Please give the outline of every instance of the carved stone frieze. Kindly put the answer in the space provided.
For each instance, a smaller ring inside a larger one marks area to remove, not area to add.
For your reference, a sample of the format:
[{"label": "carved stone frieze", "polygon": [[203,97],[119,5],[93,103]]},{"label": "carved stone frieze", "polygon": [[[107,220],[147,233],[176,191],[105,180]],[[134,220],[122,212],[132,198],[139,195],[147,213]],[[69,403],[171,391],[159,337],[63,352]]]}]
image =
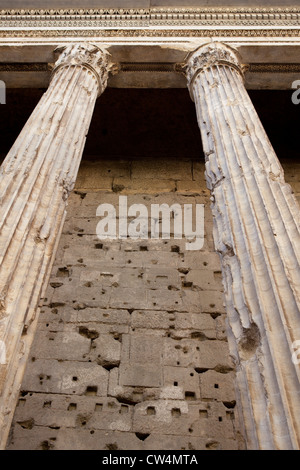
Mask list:
[{"label": "carved stone frieze", "polygon": [[[48,37],[67,36],[98,37],[139,36],[160,37],[173,35],[190,37],[233,36],[262,36],[266,35],[284,37],[286,29],[295,28],[300,24],[300,8],[295,7],[257,8],[225,7],[213,8],[209,7],[195,8],[165,8],[147,8],[141,9],[127,8],[88,9],[82,8],[60,9],[36,9],[0,10],[0,32],[2,37]],[[293,35],[299,35],[299,30],[294,30]],[[174,26],[184,28],[173,30]],[[220,27],[219,32],[214,29]]]},{"label": "carved stone frieze", "polygon": [[29,26],[33,25],[40,26],[58,25],[66,20],[72,22],[72,26],[87,26],[88,21],[90,26],[122,26],[172,25],[176,24],[185,25],[223,25],[227,24],[236,25],[299,25],[300,9],[295,7],[258,8],[226,7],[178,8],[155,8],[133,9],[135,8],[86,9],[82,8],[60,9],[38,9],[0,10],[0,27],[4,21],[9,21],[9,26]]},{"label": "carved stone frieze", "polygon": [[17,29],[0,29],[0,38],[92,38],[203,38],[219,37],[227,38],[300,38],[300,28],[296,29],[229,29],[144,29],[78,29],[70,28],[71,24],[64,24],[68,29],[30,29],[25,31]]}]

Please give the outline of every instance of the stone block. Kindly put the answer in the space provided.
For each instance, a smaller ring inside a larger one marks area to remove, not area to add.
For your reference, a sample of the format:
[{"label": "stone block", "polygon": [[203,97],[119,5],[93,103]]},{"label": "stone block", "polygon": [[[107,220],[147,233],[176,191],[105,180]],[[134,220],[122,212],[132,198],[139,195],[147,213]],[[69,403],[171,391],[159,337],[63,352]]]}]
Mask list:
[{"label": "stone block", "polygon": [[174,338],[180,335],[187,338],[207,337],[208,339],[212,339],[216,338],[216,322],[211,316],[207,314],[187,312],[181,311],[183,312],[173,312],[168,313],[168,317],[165,313],[164,318],[165,324],[167,324],[172,337]]},{"label": "stone block", "polygon": [[194,161],[193,164],[193,179],[201,185],[203,189],[206,189],[205,174],[205,164],[202,162],[198,161]]},{"label": "stone block", "polygon": [[189,284],[191,283],[194,288],[202,290],[213,290],[220,291],[220,280],[218,274],[221,271],[217,271],[215,275],[214,270],[200,269],[191,269],[188,273],[185,278],[185,282]]},{"label": "stone block", "polygon": [[160,368],[156,364],[152,364],[148,363],[144,364],[131,362],[120,365],[120,373],[119,384],[122,386],[147,387],[161,387],[162,383],[162,373]]},{"label": "stone block", "polygon": [[200,295],[200,299],[201,307],[203,312],[212,313],[226,313],[224,302],[225,302],[223,293],[219,291],[201,291]]},{"label": "stone block", "polygon": [[108,383],[108,372],[99,365],[87,362],[79,361],[63,361],[47,359],[37,359],[33,362],[29,362],[27,366],[25,377],[22,384],[22,390],[30,390],[35,392],[65,394],[83,395],[86,393],[92,393],[98,396],[106,396]]},{"label": "stone block", "polygon": [[170,326],[169,315],[166,311],[139,310],[132,311],[131,320],[131,324],[132,328],[143,328],[148,330],[148,331],[156,329],[166,329]]},{"label": "stone block", "polygon": [[181,305],[178,309],[178,310],[186,312],[200,313],[201,311],[201,292],[195,290],[187,289],[183,289],[181,292],[181,297],[182,301]]},{"label": "stone block", "polygon": [[110,334],[100,334],[97,338],[92,341],[91,349],[87,357],[89,360],[94,361],[98,364],[106,368],[110,368],[118,366],[120,362],[121,348],[121,336],[117,335],[114,339],[114,336]]},{"label": "stone block", "polygon": [[77,190],[83,191],[96,189],[98,191],[112,191],[113,178],[108,176],[103,176],[97,172],[93,173],[91,171],[88,175],[80,174],[79,173],[76,181],[75,188]]},{"label": "stone block", "polygon": [[125,159],[118,159],[118,160],[99,158],[97,156],[97,161],[93,162],[83,161],[81,163],[79,171],[79,176],[85,176],[89,177],[90,175],[95,173],[101,177],[121,177],[130,176],[130,162]]},{"label": "stone block", "polygon": [[174,398],[174,394],[181,395],[176,397],[177,398],[191,400],[200,400],[200,388],[199,375],[192,366],[192,368],[178,367],[164,366],[163,370],[164,376],[164,385],[161,396],[163,398]]},{"label": "stone block", "polygon": [[184,258],[184,262],[182,268],[201,270],[204,269],[204,270],[220,272],[221,268],[220,258],[218,254],[210,251],[199,251],[195,252],[189,252],[185,253]]},{"label": "stone block", "polygon": [[138,194],[148,194],[170,192],[174,192],[176,188],[175,181],[168,179],[141,179],[139,178],[135,179],[119,178],[115,178],[113,182],[112,189],[113,191],[123,195]]},{"label": "stone block", "polygon": [[223,341],[194,339],[189,339],[175,340],[171,338],[166,338],[164,342],[163,360],[163,364],[171,366],[192,367],[197,370],[210,369],[226,370],[227,371],[233,369],[233,365],[229,355],[228,344]]},{"label": "stone block", "polygon": [[173,310],[182,309],[182,300],[180,291],[166,288],[164,289],[159,289],[147,290],[147,309],[156,309],[160,310],[162,309]]},{"label": "stone block", "polygon": [[57,434],[56,448],[63,450],[77,449],[80,450],[102,450],[106,451],[121,450],[143,450],[143,442],[136,436],[134,432],[112,431],[95,430],[92,434],[90,429],[65,429]]},{"label": "stone block", "polygon": [[188,180],[192,180],[192,165],[191,161],[181,161],[177,159],[169,159],[165,161],[161,161],[159,166],[154,160],[150,159],[142,161],[137,160],[132,163],[132,178],[139,180],[147,175],[147,178],[153,178],[154,181],[164,179],[182,180],[183,179]]},{"label": "stone block", "polygon": [[170,290],[175,289],[179,290],[181,286],[181,282],[180,277],[178,271],[173,268],[168,268],[159,266],[159,267],[146,268],[144,276],[147,288],[153,289],[152,288],[156,289],[165,287]]},{"label": "stone block", "polygon": [[90,349],[90,340],[82,336],[77,331],[44,331],[39,332],[35,339],[31,349],[31,355],[40,359],[55,359],[77,361],[75,360],[81,361],[88,353]]},{"label": "stone block", "polygon": [[19,425],[15,427],[14,432],[13,438],[10,439],[7,445],[7,449],[12,450],[52,450],[56,448],[59,431],[59,429],[55,429],[48,427],[33,426],[33,429],[24,428]]},{"label": "stone block", "polygon": [[129,325],[130,321],[130,313],[125,309],[112,309],[90,308],[84,308],[86,309],[76,310],[76,320],[78,323],[93,322],[97,322],[100,328],[103,328],[103,324],[107,324],[112,325],[115,329],[116,325]]},{"label": "stone block", "polygon": [[[155,402],[147,402],[141,403],[135,406],[133,418],[133,431],[141,433],[160,434],[173,435],[191,435],[195,437],[222,439],[224,437],[233,439],[235,435],[232,420],[226,416],[226,409],[223,404],[209,404],[205,403],[201,404],[193,404],[188,407],[186,401],[176,400],[171,400],[167,402],[159,400]],[[151,414],[149,414],[149,408],[153,410]]]},{"label": "stone block", "polygon": [[[197,181],[185,180],[181,180],[183,181],[177,181],[177,192],[180,194],[203,196],[207,196],[209,194],[209,190],[206,188],[204,186],[201,182]],[[203,199],[203,203],[208,200],[207,199]]]},{"label": "stone block", "polygon": [[109,307],[114,309],[117,308],[122,308],[135,309],[141,307],[146,307],[146,297],[147,293],[144,288],[132,288],[120,287],[118,288],[112,288],[112,290],[108,305]]},{"label": "stone block", "polygon": [[199,375],[200,379],[201,397],[202,400],[213,400],[222,401],[228,409],[234,409],[236,401],[235,394],[234,386],[235,382],[235,374],[232,372],[227,373],[223,373],[217,372],[213,370],[209,370]]}]

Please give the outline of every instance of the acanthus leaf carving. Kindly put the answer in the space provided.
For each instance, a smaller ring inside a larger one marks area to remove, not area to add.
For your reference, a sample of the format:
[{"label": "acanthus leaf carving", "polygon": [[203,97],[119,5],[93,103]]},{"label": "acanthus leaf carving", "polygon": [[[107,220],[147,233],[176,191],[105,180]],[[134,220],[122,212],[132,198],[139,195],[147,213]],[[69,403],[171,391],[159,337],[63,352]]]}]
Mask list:
[{"label": "acanthus leaf carving", "polygon": [[71,66],[81,66],[89,68],[96,75],[99,85],[100,91],[106,87],[108,78],[110,73],[115,73],[119,70],[117,64],[113,64],[110,59],[111,55],[108,51],[93,44],[87,43],[77,43],[75,44],[58,46],[54,52],[61,53],[54,65],[52,74],[62,67]]}]

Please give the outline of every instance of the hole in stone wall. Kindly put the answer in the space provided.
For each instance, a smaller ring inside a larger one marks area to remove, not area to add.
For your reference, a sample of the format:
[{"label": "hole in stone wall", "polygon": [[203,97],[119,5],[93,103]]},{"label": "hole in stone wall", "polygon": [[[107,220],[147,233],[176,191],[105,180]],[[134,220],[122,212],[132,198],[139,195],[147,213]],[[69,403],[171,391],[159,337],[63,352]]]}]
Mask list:
[{"label": "hole in stone wall", "polygon": [[215,312],[212,313],[210,313],[210,316],[214,319],[215,319],[222,314]]},{"label": "hole in stone wall", "polygon": [[129,410],[129,407],[126,405],[121,405],[121,407],[119,411],[120,414],[127,414]]},{"label": "hole in stone wall", "polygon": [[185,399],[188,400],[194,400],[196,399],[195,392],[190,391],[186,391],[185,394]]},{"label": "hole in stone wall", "polygon": [[105,450],[118,450],[118,445],[115,443],[109,443],[105,445]]},{"label": "hole in stone wall", "polygon": [[86,426],[86,425],[92,416],[92,414],[90,413],[82,413],[84,414],[79,414],[76,416],[75,425],[79,427],[80,426]]},{"label": "hole in stone wall", "polygon": [[223,401],[223,403],[225,407],[231,409],[229,408],[234,408],[236,405],[236,401],[234,400],[230,401]]},{"label": "hole in stone wall", "polygon": [[192,288],[193,286],[193,282],[189,281],[183,281],[182,283],[182,287],[185,288]]},{"label": "hole in stone wall", "polygon": [[215,450],[220,449],[220,445],[218,441],[215,441],[211,440],[207,442],[205,447],[208,449],[213,450]]},{"label": "hole in stone wall", "polygon": [[180,417],[181,415],[181,410],[178,408],[173,408],[171,411],[172,416],[175,417]]},{"label": "hole in stone wall", "polygon": [[198,339],[200,341],[204,341],[208,338],[206,336],[203,332],[197,331],[193,331],[191,334],[191,338],[194,339]]},{"label": "hole in stone wall", "polygon": [[17,421],[18,424],[24,429],[32,429],[34,425],[34,420],[35,419],[31,418],[30,419],[22,421]]},{"label": "hole in stone wall", "polygon": [[60,269],[59,267],[56,273],[56,277],[69,277],[70,273],[68,269],[66,268],[68,267],[61,267]]},{"label": "hole in stone wall", "polygon": [[84,199],[87,193],[86,193],[79,191],[74,191],[75,194],[80,195],[80,198],[83,199]]},{"label": "hole in stone wall", "polygon": [[68,409],[66,410],[71,411],[78,409],[77,408],[77,404],[75,403],[71,403],[68,405]]},{"label": "hole in stone wall", "polygon": [[210,369],[206,368],[196,367],[194,368],[195,372],[197,372],[199,374],[204,373]]},{"label": "hole in stone wall", "polygon": [[86,396],[95,396],[97,394],[98,388],[97,386],[87,386],[85,393]]},{"label": "hole in stone wall", "polygon": [[18,402],[18,405],[16,406],[20,407],[24,406],[26,402],[26,399],[22,398],[20,398]]},{"label": "hole in stone wall", "polygon": [[135,434],[138,439],[143,441],[148,438],[150,434],[146,433],[142,433],[136,432]]},{"label": "hole in stone wall", "polygon": [[117,407],[118,405],[114,402],[112,401],[107,403],[107,407],[110,409],[113,409]]},{"label": "hole in stone wall", "polygon": [[146,246],[140,246],[139,249],[139,251],[148,251],[148,247]]},{"label": "hole in stone wall", "polygon": [[155,407],[151,406],[148,406],[146,411],[147,413],[147,415],[155,415],[156,413]]},{"label": "hole in stone wall", "polygon": [[220,271],[214,271],[213,275],[215,280],[221,280],[222,278],[222,272]]},{"label": "hole in stone wall", "polygon": [[234,412],[232,411],[226,411],[226,415],[227,419],[234,420]]},{"label": "hole in stone wall", "polygon": [[42,441],[40,445],[40,449],[43,450],[51,450],[52,447],[53,449],[53,444],[46,440],[44,441]]},{"label": "hole in stone wall", "polygon": [[79,334],[89,339],[93,340],[99,337],[99,333],[95,330],[91,330],[86,327],[82,326],[80,326],[79,329]]}]

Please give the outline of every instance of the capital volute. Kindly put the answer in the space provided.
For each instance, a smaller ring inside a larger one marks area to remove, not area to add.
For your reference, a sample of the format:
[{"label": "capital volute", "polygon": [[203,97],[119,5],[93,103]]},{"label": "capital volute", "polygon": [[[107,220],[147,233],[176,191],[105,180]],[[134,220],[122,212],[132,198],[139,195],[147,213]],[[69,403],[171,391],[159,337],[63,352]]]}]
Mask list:
[{"label": "capital volute", "polygon": [[52,77],[61,67],[78,66],[85,67],[93,72],[98,82],[99,88],[99,96],[107,85],[107,81],[110,73],[116,73],[117,69],[117,65],[112,62],[110,53],[108,51],[93,44],[87,43],[77,43],[64,46],[59,46],[54,50],[60,54],[53,68]]},{"label": "capital volute", "polygon": [[240,54],[237,50],[221,42],[210,42],[200,46],[195,50],[189,53],[186,58],[184,68],[189,88],[191,92],[191,85],[198,74],[205,70],[215,66],[228,66],[238,71],[243,78],[244,66],[242,63]]}]

